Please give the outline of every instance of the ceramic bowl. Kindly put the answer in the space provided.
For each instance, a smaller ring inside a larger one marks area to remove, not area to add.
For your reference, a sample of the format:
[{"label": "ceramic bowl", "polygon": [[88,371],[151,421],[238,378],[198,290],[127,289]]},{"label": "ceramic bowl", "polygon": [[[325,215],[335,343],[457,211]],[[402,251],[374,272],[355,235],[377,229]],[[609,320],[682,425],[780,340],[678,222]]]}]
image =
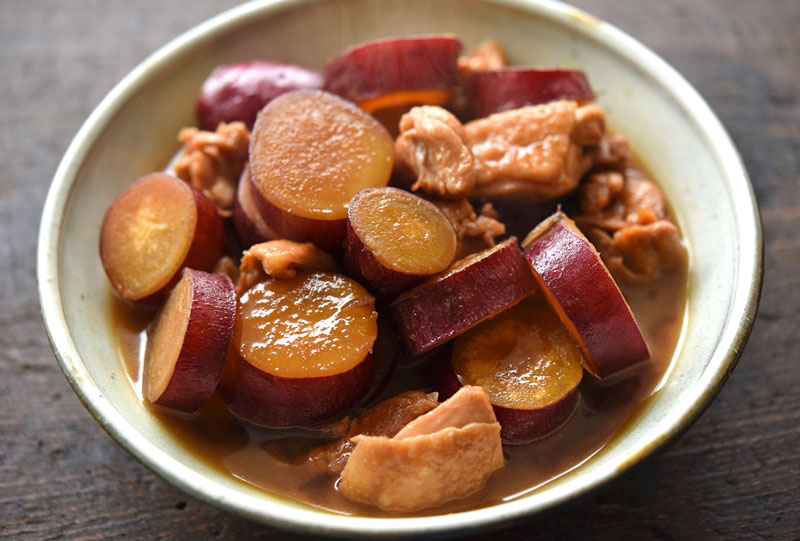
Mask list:
[{"label": "ceramic bowl", "polygon": [[[608,24],[562,3],[513,0],[408,0],[401,2],[371,0],[283,1],[250,2],[225,12],[183,34],[146,59],[110,91],[76,135],[56,173],[44,208],[38,247],[38,283],[42,311],[53,349],[72,388],[103,428],[129,452],[169,482],[193,496],[240,515],[276,526],[310,533],[373,537],[409,534],[441,534],[507,524],[583,494],[613,478],[654,452],[690,425],[709,404],[733,370],[755,318],[762,273],[762,237],[755,198],[743,164],[723,126],[696,91],[670,66],[634,39]],[[515,63],[575,67],[586,71],[613,128],[628,135],[656,178],[661,180],[691,250],[687,322],[670,370],[629,429],[581,466],[525,495],[484,508],[439,516],[415,518],[373,518],[344,516],[317,510],[264,492],[213,470],[184,448],[141,406],[125,375],[113,339],[107,281],[98,257],[99,226],[107,206],[135,177],[161,168],[178,149],[174,136],[180,127],[194,123],[193,100],[204,78],[217,64],[253,58],[276,59],[322,69],[327,58],[356,42],[390,35],[453,32],[471,46],[486,36],[500,39]]]}]

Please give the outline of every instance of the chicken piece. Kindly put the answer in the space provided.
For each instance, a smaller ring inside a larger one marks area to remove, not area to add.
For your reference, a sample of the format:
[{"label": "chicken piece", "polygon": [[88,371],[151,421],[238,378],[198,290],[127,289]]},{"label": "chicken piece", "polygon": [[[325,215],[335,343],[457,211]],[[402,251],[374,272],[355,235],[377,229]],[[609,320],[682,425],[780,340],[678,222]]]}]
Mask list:
[{"label": "chicken piece", "polygon": [[452,397],[433,410],[419,417],[407,425],[395,437],[360,435],[353,438],[356,445],[342,473],[338,487],[341,493],[350,499],[374,504],[385,510],[412,511],[443,504],[448,501],[465,497],[481,489],[491,474],[504,465],[499,427],[486,392],[480,387],[464,386]]},{"label": "chicken piece", "polygon": [[407,391],[383,401],[362,413],[359,417],[355,419],[344,436],[334,441],[316,448],[308,455],[308,459],[320,469],[334,476],[340,475],[356,445],[351,439],[359,434],[392,437],[411,421],[433,409],[439,405],[436,392],[427,394],[422,391]]},{"label": "chicken piece", "polygon": [[218,260],[212,272],[219,275],[228,276],[235,285],[238,281],[240,276],[240,271],[231,257],[226,255]]},{"label": "chicken piece", "polygon": [[581,187],[579,194],[579,204],[584,214],[576,217],[575,221],[597,248],[609,269],[616,278],[624,281],[644,283],[658,280],[663,270],[675,269],[686,260],[686,251],[676,227],[668,218],[665,198],[660,189],[650,180],[630,174],[626,177],[615,171],[604,171],[591,174]]},{"label": "chicken piece", "polygon": [[465,386],[449,399],[444,402],[433,412],[418,417],[406,425],[395,435],[393,439],[403,439],[432,434],[448,428],[463,428],[474,423],[496,423],[496,418],[487,393],[480,386]]},{"label": "chicken piece", "polygon": [[[589,175],[581,187],[579,193],[579,203],[582,211],[588,216],[592,216],[603,215],[604,212],[623,191],[625,181],[625,177],[622,173],[615,171],[606,171]],[[610,214],[615,215],[620,214],[623,209],[621,204],[618,209],[614,209]],[[623,216],[616,216],[620,218]]]},{"label": "chicken piece", "polygon": [[273,240],[251,246],[248,250],[244,250],[240,265],[240,275],[236,287],[237,294],[241,294],[268,277],[279,279],[293,278],[299,270],[313,270],[337,272],[338,268],[332,257],[311,243],[299,243],[287,240]]},{"label": "chicken piece", "polygon": [[599,144],[605,129],[605,117],[602,109],[594,105],[580,106],[571,101],[558,101],[542,105],[528,106],[495,114],[468,123],[464,126],[467,143],[474,157],[476,182],[472,197],[512,201],[545,202],[559,197],[575,189],[580,179],[592,163],[586,147]]},{"label": "chicken piece", "polygon": [[482,239],[488,248],[495,246],[495,238],[506,233],[506,229],[504,224],[498,220],[498,215],[491,203],[488,202],[483,204],[480,215],[473,219],[471,216],[469,220],[461,222],[462,238],[477,237]]},{"label": "chicken piece", "polygon": [[591,147],[589,151],[592,162],[593,169],[611,169],[622,172],[633,166],[633,157],[629,147],[629,143],[626,137],[620,134],[615,134],[602,137],[599,143]]},{"label": "chicken piece", "polygon": [[182,128],[177,139],[183,144],[183,154],[175,164],[174,169],[177,176],[209,197],[224,214],[228,214],[235,201],[236,186],[248,158],[250,137],[250,132],[243,122],[220,123],[215,132],[203,131],[193,127]]},{"label": "chicken piece", "polygon": [[612,232],[623,228],[630,224],[644,224],[667,218],[666,202],[662,191],[650,180],[632,175],[625,176],[615,171],[604,171],[589,175],[581,187],[578,196],[578,201],[583,214],[575,219],[579,225],[597,227]]},{"label": "chicken piece", "polygon": [[464,128],[455,116],[439,106],[421,106],[413,108],[400,119],[400,133],[395,142],[395,157],[397,168],[401,175],[412,178],[411,191],[421,190],[428,194],[440,197],[453,199],[462,198],[470,194],[475,184],[475,164],[471,153],[464,140]]},{"label": "chicken piece", "polygon": [[429,198],[445,215],[454,227],[458,241],[457,260],[470,254],[495,245],[495,238],[506,233],[506,226],[498,220],[498,215],[491,203],[485,203],[481,209],[481,214],[477,216],[472,205],[466,198],[458,200],[448,200],[436,198]]},{"label": "chicken piece", "polygon": [[674,224],[667,220],[657,220],[650,223],[629,225],[613,233],[613,236],[598,227],[590,229],[587,236],[596,246],[609,270],[616,279],[632,283],[649,283],[659,279],[663,271],[676,268],[684,264],[687,256],[686,249]]},{"label": "chicken piece", "polygon": [[598,145],[602,140],[605,133],[605,112],[597,105],[590,104],[578,107],[575,111],[575,126],[572,135],[572,139],[577,145],[586,146]]},{"label": "chicken piece", "polygon": [[478,44],[469,54],[459,57],[457,61],[457,66],[460,73],[467,73],[481,71],[499,70],[507,66],[506,54],[498,42],[492,39],[485,39]]}]

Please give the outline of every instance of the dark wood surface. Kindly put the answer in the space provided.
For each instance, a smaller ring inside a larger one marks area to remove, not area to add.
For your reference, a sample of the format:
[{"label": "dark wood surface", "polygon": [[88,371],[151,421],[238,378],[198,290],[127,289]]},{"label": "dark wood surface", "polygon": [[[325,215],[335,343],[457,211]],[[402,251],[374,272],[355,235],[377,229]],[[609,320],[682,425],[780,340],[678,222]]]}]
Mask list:
[{"label": "dark wood surface", "polygon": [[[673,445],[590,496],[537,517],[502,534],[507,540],[541,537],[619,539],[798,538],[800,534],[800,355],[795,336],[800,320],[800,54],[800,3],[795,0],[664,0],[657,2],[582,0],[576,4],[626,30],[662,55],[699,89],[731,133],[749,169],[761,207],[766,241],[766,271],[760,312],[747,349],[725,388],[700,420]],[[273,538],[290,539],[291,535],[240,519],[185,496],[134,460],[102,431],[71,392],[51,352],[40,317],[36,292],[34,254],[41,209],[55,167],[79,126],[105,93],[145,56],[182,31],[235,3],[231,0],[116,1],[96,0],[3,0],[0,9],[0,301],[0,537],[28,539],[75,538]]]}]

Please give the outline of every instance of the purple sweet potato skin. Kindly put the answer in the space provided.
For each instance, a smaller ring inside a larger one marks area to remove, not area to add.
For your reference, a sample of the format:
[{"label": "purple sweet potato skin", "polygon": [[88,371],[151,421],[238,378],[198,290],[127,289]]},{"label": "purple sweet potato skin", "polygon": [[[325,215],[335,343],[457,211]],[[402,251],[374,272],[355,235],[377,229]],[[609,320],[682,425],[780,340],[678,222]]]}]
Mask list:
[{"label": "purple sweet potato skin", "polygon": [[516,409],[493,405],[494,412],[501,425],[501,438],[504,444],[511,445],[527,444],[545,437],[561,427],[572,415],[577,407],[579,398],[578,385],[557,402],[543,408],[532,410]]},{"label": "purple sweet potato skin", "polygon": [[323,77],[320,73],[296,65],[256,60],[252,61],[219,66],[211,73],[202,86],[196,105],[196,113],[202,129],[213,131],[220,122],[242,121],[252,130],[258,112],[275,97],[287,92],[300,89],[317,89],[323,86]]},{"label": "purple sweet potato skin", "polygon": [[348,371],[340,374],[310,378],[286,378],[263,372],[236,353],[232,352],[230,360],[234,375],[231,388],[224,393],[229,410],[235,415],[253,424],[275,428],[298,427],[312,427],[342,416],[359,403],[373,376],[373,357],[371,353],[361,362]]},{"label": "purple sweet potato skin", "polygon": [[549,292],[558,305],[558,309],[572,322],[592,359],[585,364],[590,373],[602,378],[622,370],[649,357],[649,352],[641,332],[622,294],[596,251],[568,217],[559,212],[544,222],[525,240],[525,255]]},{"label": "purple sweet potato skin", "polygon": [[534,290],[535,280],[530,265],[523,255],[514,237],[484,252],[465,266],[445,274],[402,295],[391,304],[389,309],[408,354],[412,356],[417,356],[464,332],[481,321],[515,304]]},{"label": "purple sweet potato skin", "polygon": [[471,112],[471,118],[480,118],[496,113],[529,105],[537,105],[563,99],[585,102],[592,100],[595,96],[583,71],[574,70],[550,70],[515,68],[509,68],[494,71],[478,72],[469,76],[467,86]]},{"label": "purple sweet potato skin", "polygon": [[190,413],[197,410],[208,400],[218,384],[225,361],[228,348],[233,335],[236,302],[233,284],[229,277],[207,273],[202,271],[187,269],[183,272],[189,273],[192,290],[192,300],[187,327],[177,362],[170,383],[154,403],[169,408]]},{"label": "purple sweet potato skin", "polygon": [[455,86],[457,81],[456,61],[463,47],[459,40],[450,36],[402,38],[375,41],[355,46],[330,62],[326,68],[325,89],[353,102],[357,102],[400,91],[436,89],[449,89]]}]

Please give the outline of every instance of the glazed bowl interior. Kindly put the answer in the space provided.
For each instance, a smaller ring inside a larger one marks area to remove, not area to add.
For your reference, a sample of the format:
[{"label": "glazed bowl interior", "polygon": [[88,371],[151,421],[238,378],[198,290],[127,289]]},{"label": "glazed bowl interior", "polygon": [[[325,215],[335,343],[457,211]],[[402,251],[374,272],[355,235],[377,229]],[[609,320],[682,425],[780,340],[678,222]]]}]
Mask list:
[{"label": "glazed bowl interior", "polygon": [[[163,477],[194,496],[250,518],[306,532],[373,536],[447,532],[507,523],[588,491],[647,456],[690,424],[709,403],[734,366],[752,324],[761,280],[760,229],[753,193],[741,162],[723,127],[694,90],[670,67],[634,40],[614,28],[562,4],[514,1],[458,0],[427,1],[331,0],[317,3],[294,1],[249,3],[233,9],[187,32],[143,62],[104,99],[77,135],[58,170],[44,211],[38,255],[38,276],[43,313],[53,347],[73,388],[101,425],[130,452]],[[97,253],[100,223],[108,205],[135,177],[162,168],[179,148],[175,138],[180,127],[193,124],[194,97],[207,74],[218,64],[255,58],[273,59],[322,69],[327,59],[351,44],[378,37],[445,32],[457,34],[468,47],[488,36],[502,41],[513,63],[585,69],[614,130],[627,134],[641,160],[662,183],[690,248],[689,299],[685,327],[671,366],[654,395],[622,434],[588,461],[543,486],[503,503],[444,516],[413,518],[373,518],[336,515],[273,496],[212,469],[185,448],[142,406],[128,381],[116,350],[108,285]]]}]

